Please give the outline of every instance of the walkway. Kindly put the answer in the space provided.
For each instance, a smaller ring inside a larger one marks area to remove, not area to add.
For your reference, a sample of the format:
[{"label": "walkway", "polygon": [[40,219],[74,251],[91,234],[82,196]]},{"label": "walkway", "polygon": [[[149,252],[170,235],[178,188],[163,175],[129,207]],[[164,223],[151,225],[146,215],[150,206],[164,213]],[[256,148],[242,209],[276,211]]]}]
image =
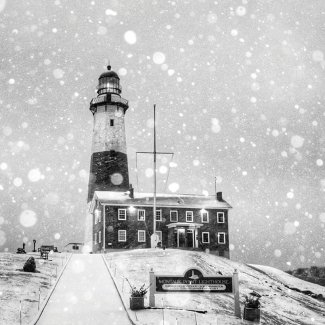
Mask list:
[{"label": "walkway", "polygon": [[87,255],[73,255],[56,288],[48,302],[37,324],[38,325],[99,325],[104,324],[117,325],[127,325],[131,324],[124,309],[113,282],[107,270],[101,255],[89,254]]}]

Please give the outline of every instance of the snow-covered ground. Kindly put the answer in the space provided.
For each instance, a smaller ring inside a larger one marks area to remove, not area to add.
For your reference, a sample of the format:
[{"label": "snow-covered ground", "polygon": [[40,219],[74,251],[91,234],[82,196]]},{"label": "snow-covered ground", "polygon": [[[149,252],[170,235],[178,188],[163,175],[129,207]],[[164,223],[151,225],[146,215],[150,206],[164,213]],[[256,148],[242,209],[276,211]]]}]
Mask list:
[{"label": "snow-covered ground", "polygon": [[[197,267],[204,271],[206,275],[214,275],[219,271],[224,275],[232,275],[235,269],[239,270],[240,296],[242,302],[245,295],[253,290],[262,295],[261,302],[261,323],[273,325],[282,324],[293,325],[306,324],[325,324],[325,303],[309,296],[291,289],[308,290],[316,294],[321,294],[325,298],[325,288],[318,285],[305,282],[277,269],[264,266],[251,266],[234,262],[227,259],[204,253],[181,250],[167,249],[166,251],[146,249],[111,253],[105,255],[119,289],[125,301],[128,302],[129,292],[129,286],[123,278],[127,278],[132,284],[138,287],[145,283],[149,286],[149,271],[152,267],[155,273],[169,275],[183,275],[187,269]],[[173,294],[156,294],[156,307],[168,307],[170,308],[151,310],[147,309],[136,312],[134,316],[143,324],[163,324],[163,317],[166,325],[177,324],[251,324],[234,317],[234,300],[232,294],[198,293],[177,293]],[[201,314],[190,311],[180,311],[175,309],[182,309],[187,310],[206,310],[207,314]],[[148,296],[146,302],[148,306]]]},{"label": "snow-covered ground", "polygon": [[[49,255],[49,260],[39,259],[39,253],[18,254],[4,253],[0,253],[0,325],[11,325],[20,324],[20,300],[21,302],[21,316],[22,324],[27,324],[38,311],[39,294],[40,296],[40,304],[45,299],[64,263],[66,258],[65,254],[54,253]],[[30,256],[34,256],[36,263],[36,269],[40,273],[31,273],[23,272],[22,269],[25,262]]]},{"label": "snow-covered ground", "polygon": [[[207,275],[215,275],[218,271],[225,275],[231,275],[236,268],[239,272],[241,302],[245,294],[255,290],[262,295],[261,302],[262,324],[276,325],[281,324],[295,325],[310,324],[320,325],[325,323],[325,303],[297,290],[304,291],[325,297],[325,288],[293,277],[279,270],[266,266],[241,264],[229,260],[205,253],[171,249],[163,250],[140,249],[106,254],[105,258],[121,294],[128,306],[129,288],[125,278],[138,287],[144,284],[149,285],[149,271],[152,267],[157,274],[174,275],[183,275],[185,270],[192,268],[200,268]],[[40,260],[35,253],[38,273],[33,274],[21,272],[24,263],[31,254],[25,255],[2,253],[0,257],[0,324],[9,325],[19,324],[20,299],[22,303],[22,324],[27,324],[37,312],[39,287],[41,294],[41,303],[47,295],[65,261],[65,256],[61,254],[52,254],[49,261]],[[216,324],[220,325],[243,324],[252,324],[239,319],[234,316],[234,300],[232,294],[198,293],[177,293],[172,294],[156,294],[156,307],[165,307],[161,309],[147,309],[129,313],[141,324],[188,325],[194,324],[203,325]],[[206,311],[206,314],[196,313],[192,310]],[[146,305],[149,305],[147,296]]]}]

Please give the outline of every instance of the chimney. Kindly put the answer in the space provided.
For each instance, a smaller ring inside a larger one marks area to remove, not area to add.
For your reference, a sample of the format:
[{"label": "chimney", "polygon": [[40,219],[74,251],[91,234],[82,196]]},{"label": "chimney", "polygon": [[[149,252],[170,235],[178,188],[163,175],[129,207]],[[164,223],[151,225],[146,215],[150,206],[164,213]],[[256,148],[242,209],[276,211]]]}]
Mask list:
[{"label": "chimney", "polygon": [[134,187],[133,189],[132,184],[130,184],[129,190],[129,194],[130,198],[134,199]]},{"label": "chimney", "polygon": [[223,201],[222,194],[222,192],[217,192],[216,195],[217,200],[219,201]]}]

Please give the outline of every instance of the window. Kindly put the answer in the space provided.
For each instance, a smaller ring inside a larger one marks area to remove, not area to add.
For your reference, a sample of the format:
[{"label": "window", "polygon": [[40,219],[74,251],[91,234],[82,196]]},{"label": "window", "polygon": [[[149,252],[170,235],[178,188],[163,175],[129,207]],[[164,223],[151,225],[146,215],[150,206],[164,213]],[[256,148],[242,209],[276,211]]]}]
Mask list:
[{"label": "window", "polygon": [[100,211],[97,207],[95,210],[95,220],[96,218],[95,224],[101,222],[101,209]]},{"label": "window", "polygon": [[201,209],[201,215],[202,223],[208,223],[209,221],[209,219],[208,212],[204,210],[202,211]]},{"label": "window", "polygon": [[170,211],[170,221],[173,222],[177,222],[178,220],[178,211]]},{"label": "window", "polygon": [[73,245],[72,248],[74,250],[79,250],[79,246],[75,245]]},{"label": "window", "polygon": [[220,223],[225,223],[225,221],[224,212],[218,212],[217,215],[217,222]]},{"label": "window", "polygon": [[193,222],[193,211],[186,211],[186,222]]},{"label": "window", "polygon": [[156,231],[157,236],[158,234],[159,240],[162,244],[162,231]]},{"label": "window", "polygon": [[118,241],[121,242],[126,242],[126,230],[118,230]]},{"label": "window", "polygon": [[162,210],[156,210],[156,221],[162,221]]},{"label": "window", "polygon": [[138,221],[145,221],[145,210],[143,210],[139,209],[138,212]]},{"label": "window", "polygon": [[118,209],[118,220],[126,220],[126,209]]},{"label": "window", "polygon": [[97,233],[95,233],[94,236],[94,241],[96,245],[97,243]]},{"label": "window", "polygon": [[221,244],[225,244],[226,242],[226,234],[224,232],[220,232],[219,234],[218,232],[218,243]]},{"label": "window", "polygon": [[98,240],[100,244],[101,242],[101,231],[99,231],[98,236]]},{"label": "window", "polygon": [[138,242],[146,242],[145,230],[138,230]]},{"label": "window", "polygon": [[209,232],[202,232],[202,243],[210,243]]},{"label": "window", "polygon": [[114,119],[110,119],[110,126],[114,126]]}]

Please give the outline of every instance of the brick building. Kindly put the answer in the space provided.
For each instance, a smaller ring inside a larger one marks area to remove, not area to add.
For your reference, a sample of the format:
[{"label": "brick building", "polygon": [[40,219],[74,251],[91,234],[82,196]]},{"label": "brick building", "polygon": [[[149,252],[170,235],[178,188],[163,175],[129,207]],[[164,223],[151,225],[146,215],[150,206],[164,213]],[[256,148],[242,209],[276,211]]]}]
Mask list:
[{"label": "brick building", "polygon": [[[154,229],[153,206],[153,194],[135,192],[129,182],[124,121],[125,113],[128,107],[128,102],[120,96],[121,92],[118,75],[108,66],[108,71],[99,76],[98,96],[91,101],[90,109],[94,116],[94,124],[93,139],[88,196],[89,209],[92,225],[92,244],[93,252],[105,251],[114,248],[143,248],[152,246],[150,239]],[[193,249],[204,249],[209,248],[211,252],[229,258],[228,210],[232,207],[221,197],[223,193],[219,192],[212,196],[181,194],[156,194],[156,234],[159,238],[159,246]]]}]

